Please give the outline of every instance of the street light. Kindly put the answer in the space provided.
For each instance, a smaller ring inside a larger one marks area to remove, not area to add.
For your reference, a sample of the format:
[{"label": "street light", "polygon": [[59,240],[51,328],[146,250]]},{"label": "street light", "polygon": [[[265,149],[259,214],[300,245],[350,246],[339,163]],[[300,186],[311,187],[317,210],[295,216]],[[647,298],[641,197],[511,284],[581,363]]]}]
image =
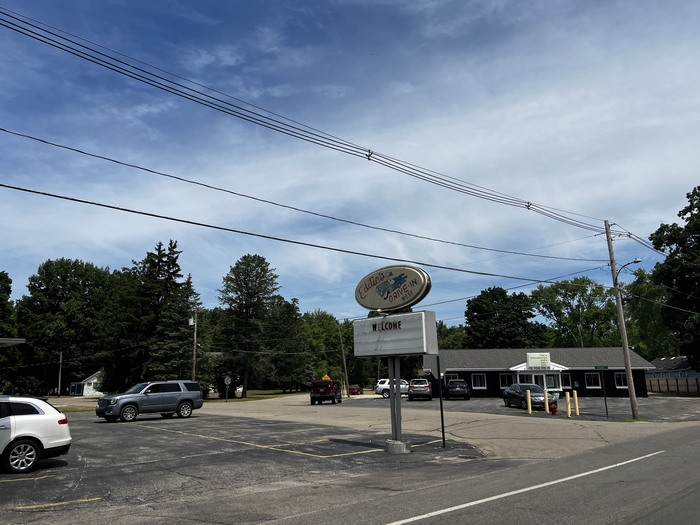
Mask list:
[{"label": "street light", "polygon": [[639,419],[638,408],[631,367],[631,362],[623,308],[621,293],[618,281],[619,274],[625,267],[642,262],[641,259],[636,259],[621,266],[619,270],[616,270],[615,258],[613,248],[609,222],[606,219],[605,226],[610,258],[610,263],[617,310],[619,330],[622,342],[623,354],[626,375],[632,415],[633,420]]}]

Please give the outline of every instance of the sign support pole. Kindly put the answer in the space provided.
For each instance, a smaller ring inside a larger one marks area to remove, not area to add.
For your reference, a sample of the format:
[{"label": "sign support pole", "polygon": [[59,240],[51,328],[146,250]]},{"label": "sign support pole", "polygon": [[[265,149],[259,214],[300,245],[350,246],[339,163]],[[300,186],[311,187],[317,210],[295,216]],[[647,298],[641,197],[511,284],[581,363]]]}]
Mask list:
[{"label": "sign support pole", "polygon": [[388,367],[390,386],[390,406],[391,416],[392,436],[391,440],[387,440],[387,452],[397,454],[410,453],[409,443],[402,440],[401,409],[400,356],[388,356]]}]

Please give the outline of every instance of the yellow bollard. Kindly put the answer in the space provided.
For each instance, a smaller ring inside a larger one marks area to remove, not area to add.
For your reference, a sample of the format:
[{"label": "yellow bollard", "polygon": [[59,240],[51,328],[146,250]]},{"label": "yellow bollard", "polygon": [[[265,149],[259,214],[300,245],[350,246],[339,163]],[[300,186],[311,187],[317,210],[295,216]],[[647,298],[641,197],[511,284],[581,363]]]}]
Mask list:
[{"label": "yellow bollard", "polygon": [[544,391],[544,400],[545,412],[549,414],[550,412],[549,408],[548,395],[548,391],[546,388]]},{"label": "yellow bollard", "polygon": [[531,391],[528,389],[526,392],[527,406],[528,414],[532,414],[531,395]]},{"label": "yellow bollard", "polygon": [[571,407],[570,394],[571,393],[567,392],[565,394],[566,403],[566,407],[567,417],[570,418],[571,416]]},{"label": "yellow bollard", "polygon": [[577,391],[574,390],[573,393],[575,410],[575,414],[578,416],[580,415],[579,412],[579,406],[578,402]]}]

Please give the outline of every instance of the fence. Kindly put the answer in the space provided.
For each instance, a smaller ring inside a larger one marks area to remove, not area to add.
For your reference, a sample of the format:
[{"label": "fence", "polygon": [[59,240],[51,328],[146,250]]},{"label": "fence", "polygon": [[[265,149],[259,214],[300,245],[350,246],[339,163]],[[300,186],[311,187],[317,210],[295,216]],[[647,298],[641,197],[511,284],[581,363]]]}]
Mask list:
[{"label": "fence", "polygon": [[647,389],[648,393],[674,394],[681,396],[700,396],[700,377],[682,377],[680,378],[654,378],[646,379]]}]

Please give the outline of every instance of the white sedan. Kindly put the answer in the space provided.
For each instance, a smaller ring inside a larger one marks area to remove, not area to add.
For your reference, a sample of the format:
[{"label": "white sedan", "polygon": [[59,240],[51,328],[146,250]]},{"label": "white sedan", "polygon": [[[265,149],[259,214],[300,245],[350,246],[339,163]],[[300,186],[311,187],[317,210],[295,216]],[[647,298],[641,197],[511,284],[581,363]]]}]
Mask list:
[{"label": "white sedan", "polygon": [[14,473],[23,473],[34,469],[40,459],[54,457],[65,454],[69,451],[72,440],[67,418],[46,401],[37,398],[0,395],[0,458],[3,468]]}]

